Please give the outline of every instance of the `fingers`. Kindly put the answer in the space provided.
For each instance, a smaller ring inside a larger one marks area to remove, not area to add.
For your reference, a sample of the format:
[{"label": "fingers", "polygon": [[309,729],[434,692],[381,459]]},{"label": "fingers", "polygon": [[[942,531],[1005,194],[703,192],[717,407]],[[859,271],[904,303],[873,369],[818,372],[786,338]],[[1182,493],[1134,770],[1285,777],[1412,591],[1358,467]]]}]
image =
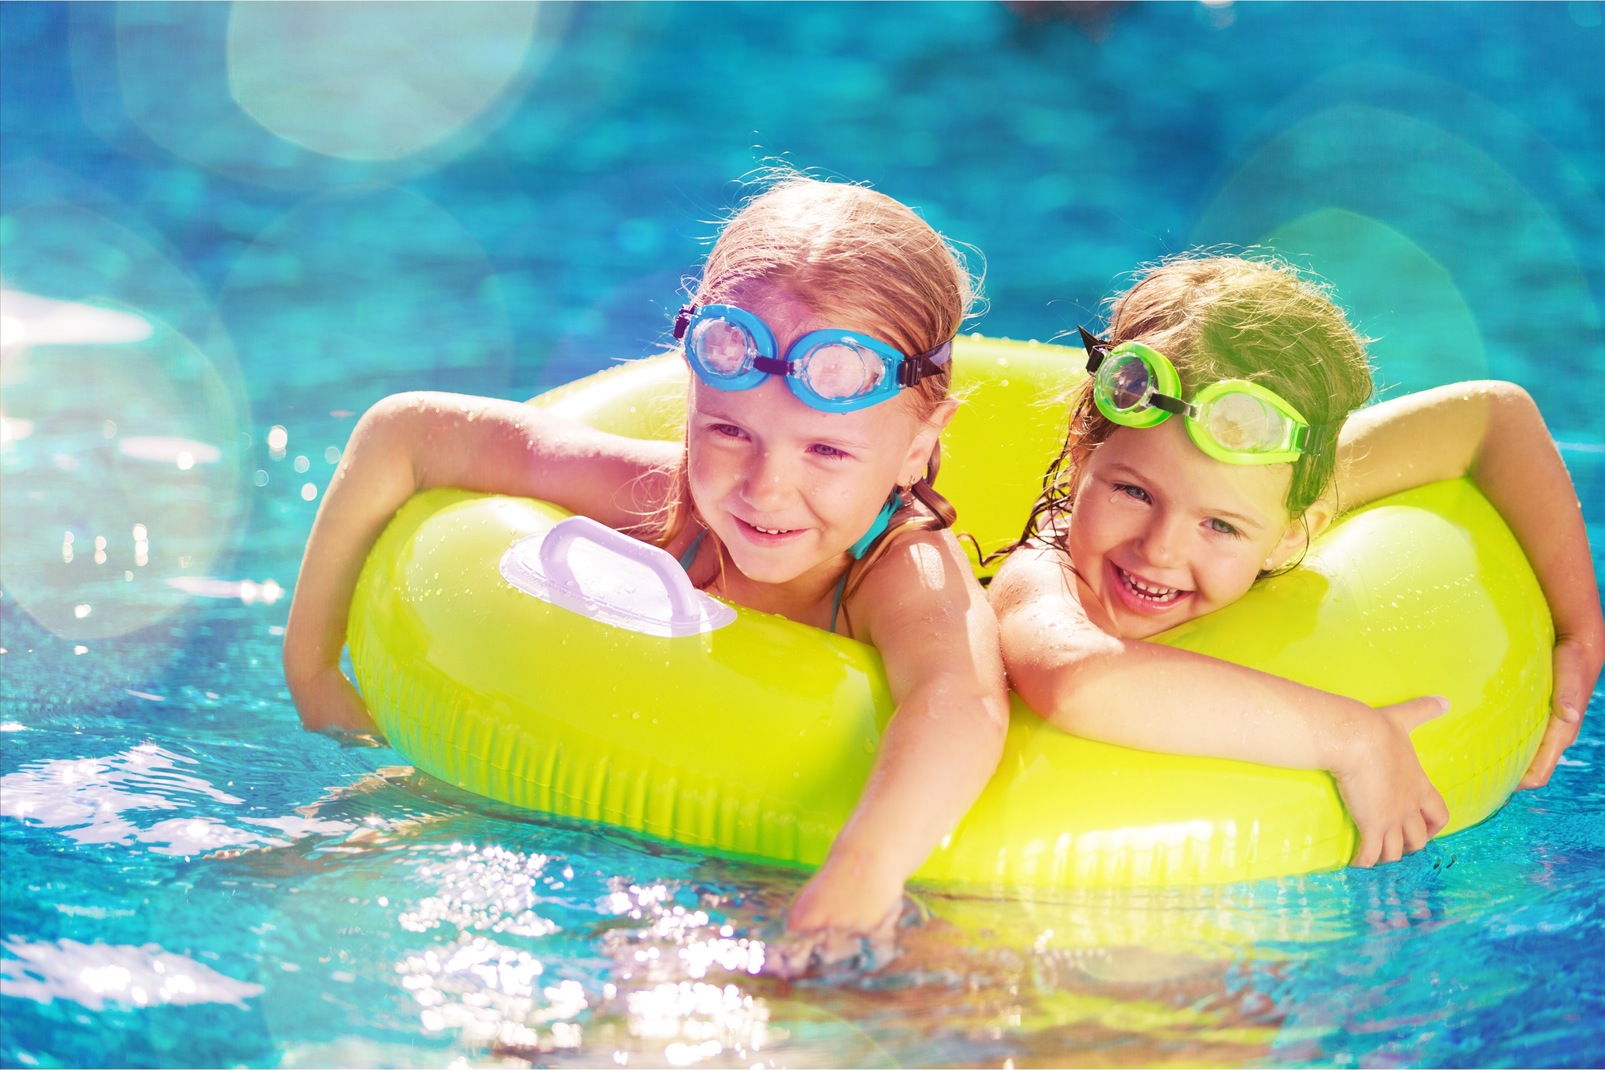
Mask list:
[{"label": "fingers", "polygon": [[762,972],[787,980],[791,980],[805,975],[814,961],[818,945],[824,936],[820,933],[811,933],[800,936],[789,936],[783,940],[770,943],[766,946]]},{"label": "fingers", "polygon": [[1517,786],[1517,790],[1531,790],[1546,786],[1558,762],[1563,747],[1549,746],[1549,738],[1547,732],[1545,739]]},{"label": "fingers", "polygon": [[1432,835],[1424,811],[1418,811],[1407,818],[1401,831],[1402,843],[1402,853],[1409,854],[1421,850],[1430,840]]},{"label": "fingers", "polygon": [[1388,830],[1384,835],[1381,853],[1378,862],[1387,863],[1399,861],[1404,852],[1404,834],[1402,828],[1396,827]]},{"label": "fingers", "polygon": [[1356,868],[1371,868],[1376,864],[1382,848],[1381,842],[1373,835],[1362,829],[1359,844],[1350,864]]},{"label": "fingers", "polygon": [[798,934],[790,934],[767,945],[762,972],[788,980],[794,980],[833,966],[847,966],[873,970],[897,956],[895,931],[882,929],[870,934],[857,934],[838,929],[827,929]]},{"label": "fingers", "polygon": [[1449,822],[1450,814],[1446,803],[1441,794],[1435,791],[1431,799],[1421,812],[1425,822],[1429,838],[1435,836],[1445,828]]},{"label": "fingers", "polygon": [[1427,696],[1399,704],[1397,708],[1399,712],[1399,721],[1407,731],[1436,718],[1448,711],[1450,704],[1447,698],[1440,696]]},{"label": "fingers", "polygon": [[1552,661],[1553,683],[1552,714],[1565,723],[1581,722],[1584,707],[1600,674],[1588,664],[1583,653],[1570,643],[1563,641],[1556,645]]},{"label": "fingers", "polygon": [[1380,835],[1362,833],[1361,840],[1350,864],[1357,868],[1370,868],[1375,865],[1398,861],[1405,855],[1420,851],[1447,825],[1449,816],[1447,808],[1441,796],[1434,791],[1432,798],[1418,811],[1406,817],[1400,826],[1384,830]]},{"label": "fingers", "polygon": [[1577,738],[1581,722],[1566,722],[1553,717],[1549,720],[1539,747],[1526,772],[1518,785],[1518,789],[1524,790],[1542,787],[1547,784],[1563,752]]}]

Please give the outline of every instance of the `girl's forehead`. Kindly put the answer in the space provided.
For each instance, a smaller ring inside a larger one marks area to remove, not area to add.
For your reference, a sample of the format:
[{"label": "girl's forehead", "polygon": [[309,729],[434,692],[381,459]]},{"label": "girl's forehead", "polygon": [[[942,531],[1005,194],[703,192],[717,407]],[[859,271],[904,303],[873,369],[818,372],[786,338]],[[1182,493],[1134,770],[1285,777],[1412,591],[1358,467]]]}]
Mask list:
[{"label": "girl's forehead", "polygon": [[812,294],[805,300],[794,288],[764,279],[746,280],[732,289],[725,303],[732,303],[762,318],[783,344],[793,337],[815,330],[829,327],[863,331],[880,338],[886,327],[878,319],[839,295]]}]

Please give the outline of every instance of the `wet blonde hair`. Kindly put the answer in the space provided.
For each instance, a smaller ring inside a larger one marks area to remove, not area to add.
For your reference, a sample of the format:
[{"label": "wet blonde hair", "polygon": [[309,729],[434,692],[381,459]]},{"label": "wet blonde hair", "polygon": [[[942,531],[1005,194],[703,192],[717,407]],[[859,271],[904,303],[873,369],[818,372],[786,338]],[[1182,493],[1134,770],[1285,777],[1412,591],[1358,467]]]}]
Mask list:
[{"label": "wet blonde hair", "polygon": [[[862,185],[818,180],[789,169],[765,174],[756,193],[726,222],[708,257],[692,299],[695,304],[740,304],[741,293],[756,285],[781,288],[825,322],[858,324],[907,355],[921,354],[954,338],[977,300],[979,287],[960,253],[908,206]],[[932,487],[940,466],[940,444],[934,447],[924,475],[908,488],[899,488],[899,505],[888,529],[869,554],[849,567],[848,594],[901,532],[951,526],[956,510]],[[940,372],[899,393],[918,421],[928,420],[949,393],[952,360]],[[690,499],[686,460],[683,455],[656,542],[666,545],[682,530],[694,508]]]},{"label": "wet blonde hair", "polygon": [[[1335,302],[1329,286],[1274,255],[1259,252],[1240,255],[1193,253],[1171,258],[1141,272],[1135,285],[1112,300],[1108,342],[1139,341],[1164,354],[1176,367],[1186,399],[1208,384],[1226,379],[1246,379],[1265,386],[1293,405],[1311,425],[1304,453],[1294,462],[1285,504],[1290,519],[1298,518],[1335,483],[1338,435],[1347,416],[1369,399],[1373,388],[1365,343]],[[1055,532],[1048,541],[1062,539],[1062,520],[1068,518],[1086,460],[1117,428],[1095,406],[1090,375],[1071,393],[1068,432],[1064,447],[1044,477],[1043,491],[1030,516],[1021,543]]]}]

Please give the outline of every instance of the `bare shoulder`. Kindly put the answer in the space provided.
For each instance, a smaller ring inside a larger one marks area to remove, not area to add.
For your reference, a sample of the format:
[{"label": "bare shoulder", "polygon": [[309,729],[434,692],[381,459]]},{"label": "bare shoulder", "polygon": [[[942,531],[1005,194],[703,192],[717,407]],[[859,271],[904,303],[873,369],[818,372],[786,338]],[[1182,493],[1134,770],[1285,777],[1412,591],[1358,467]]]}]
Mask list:
[{"label": "bare shoulder", "polygon": [[1001,652],[1016,688],[1025,694],[1038,675],[1118,650],[1124,642],[1113,635],[1104,615],[1095,607],[1084,604],[1080,587],[1064,553],[1053,546],[1031,545],[1012,552],[989,587],[990,600],[999,622]]},{"label": "bare shoulder", "polygon": [[1001,672],[996,620],[961,546],[949,530],[928,530],[904,534],[876,561],[852,593],[847,604],[855,637],[878,647],[891,673],[901,675],[898,669],[928,673],[950,671],[962,664],[976,666],[980,673]]},{"label": "bare shoulder", "polygon": [[991,604],[1000,617],[1021,611],[1044,601],[1054,604],[1065,601],[1079,604],[1078,593],[1063,552],[1055,547],[1031,543],[1010,553],[988,589]]},{"label": "bare shoulder", "polygon": [[899,702],[919,688],[932,688],[952,701],[976,701],[1000,719],[1006,709],[1006,684],[996,619],[961,547],[951,530],[926,530],[903,535],[872,567],[848,601],[855,635],[879,649],[894,698]]}]

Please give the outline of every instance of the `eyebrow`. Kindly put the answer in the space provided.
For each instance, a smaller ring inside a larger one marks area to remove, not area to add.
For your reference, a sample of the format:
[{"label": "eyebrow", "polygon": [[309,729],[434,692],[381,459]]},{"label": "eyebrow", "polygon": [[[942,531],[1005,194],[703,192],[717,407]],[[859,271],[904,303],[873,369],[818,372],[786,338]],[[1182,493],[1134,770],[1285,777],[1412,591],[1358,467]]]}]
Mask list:
[{"label": "eyebrow", "polygon": [[[1269,526],[1269,522],[1264,518],[1231,510],[1214,508],[1206,506],[1203,511],[1212,517],[1234,521],[1242,525],[1263,529]],[[1109,465],[1108,471],[1115,474],[1123,474],[1130,477],[1133,481],[1147,485],[1153,484],[1148,476],[1124,462],[1114,462]]]},{"label": "eyebrow", "polygon": [[[848,453],[863,454],[872,451],[875,447],[869,439],[843,434],[810,434],[801,436],[807,444],[820,444],[836,448]],[[717,405],[700,407],[697,411],[697,415],[704,419],[716,422],[727,422],[749,430],[754,427],[753,422],[734,415]]]}]

